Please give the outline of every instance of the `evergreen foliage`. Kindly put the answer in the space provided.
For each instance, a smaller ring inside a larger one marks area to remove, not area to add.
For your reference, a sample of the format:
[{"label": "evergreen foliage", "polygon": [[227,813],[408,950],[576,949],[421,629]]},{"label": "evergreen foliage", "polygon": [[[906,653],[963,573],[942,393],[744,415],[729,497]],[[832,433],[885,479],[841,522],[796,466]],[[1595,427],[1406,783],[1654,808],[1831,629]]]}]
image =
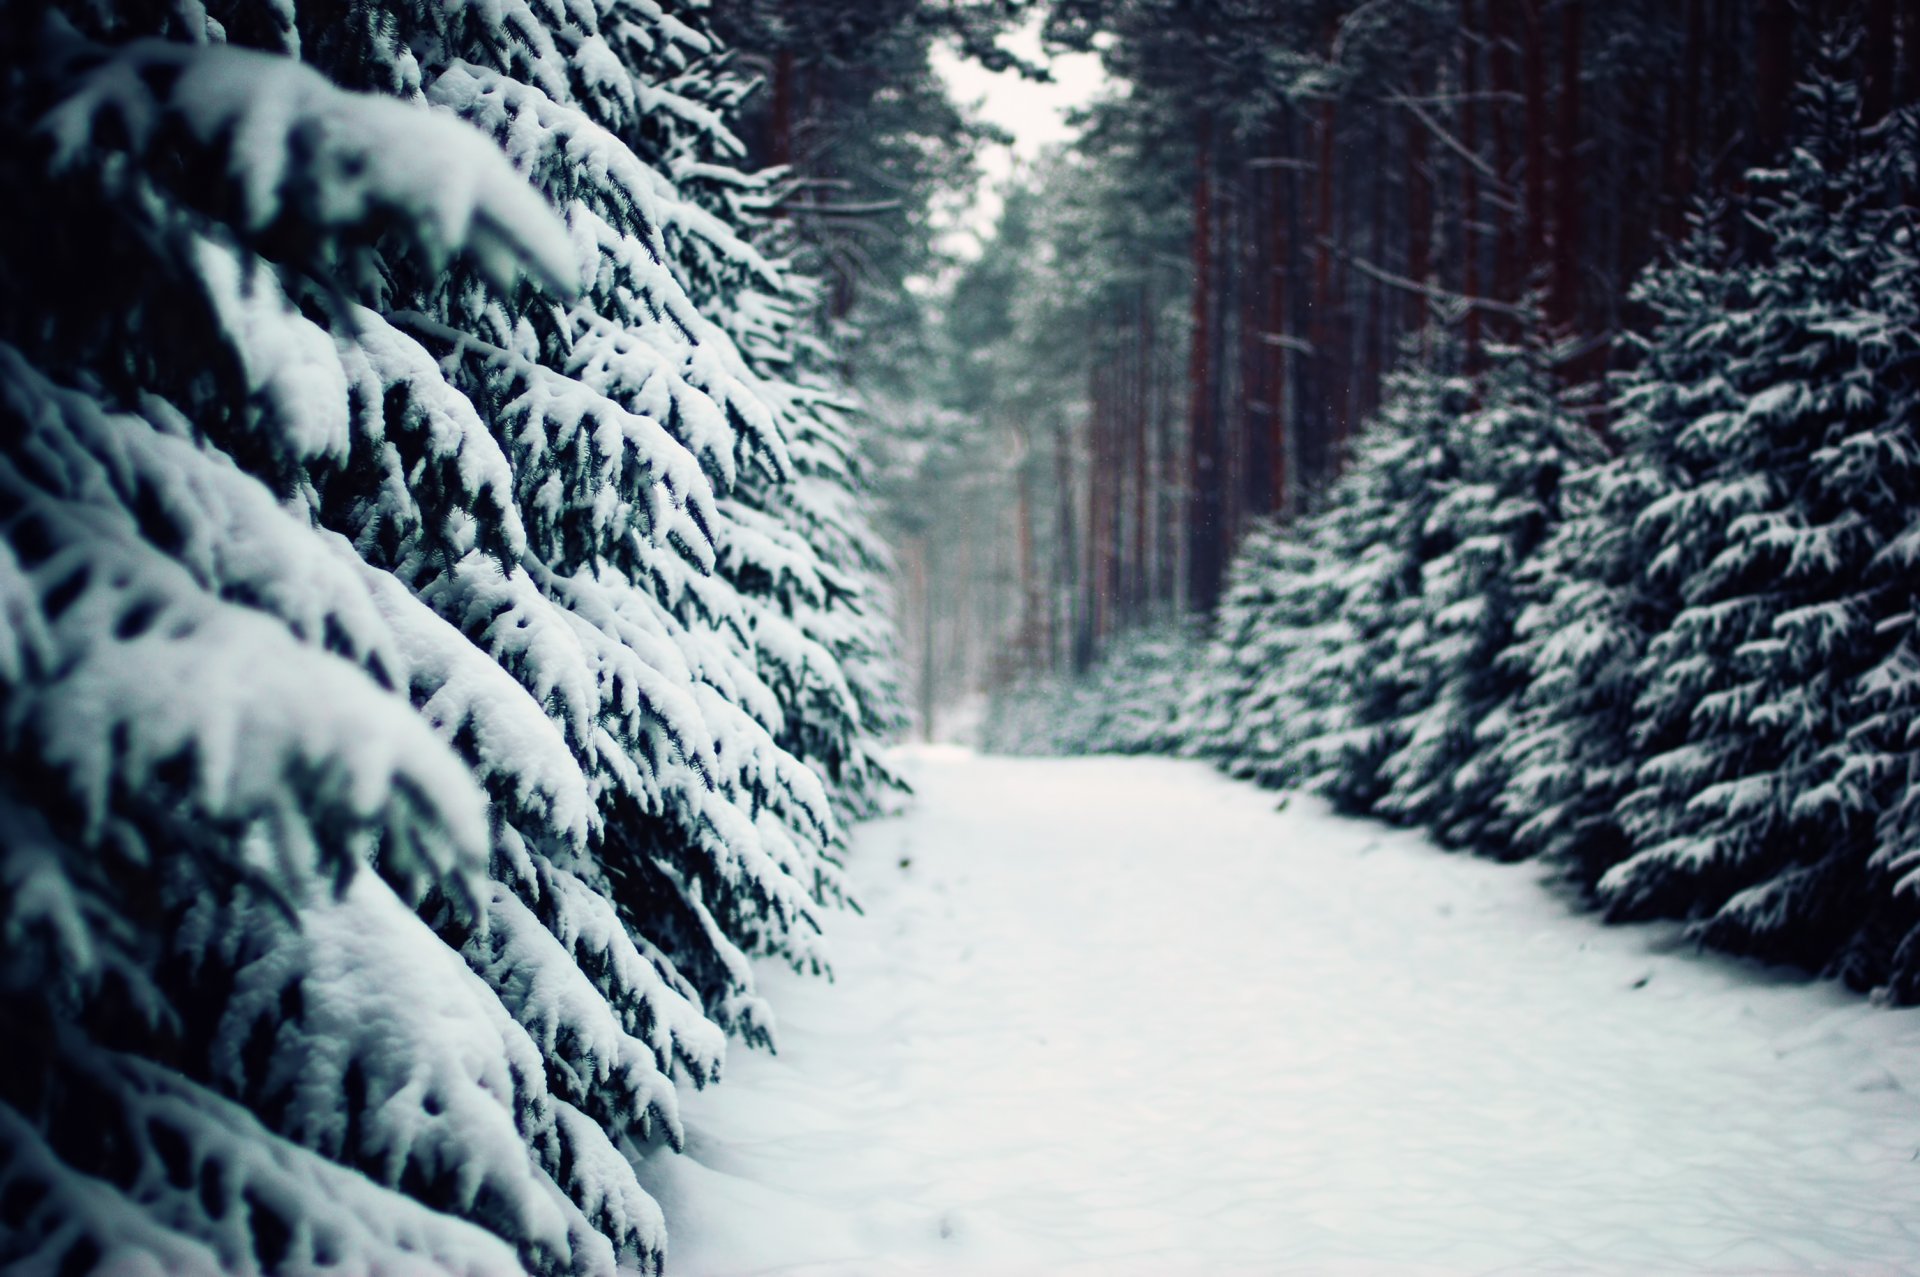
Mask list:
[{"label": "evergreen foliage", "polygon": [[1512,827],[1512,855],[1539,855],[1564,864],[1577,879],[1589,885],[1621,856],[1626,842],[1617,813],[1635,775],[1636,744],[1650,729],[1636,707],[1637,676],[1651,636],[1664,630],[1680,606],[1659,522],[1642,516],[1668,497],[1683,466],[1672,447],[1680,425],[1699,412],[1723,407],[1732,397],[1717,352],[1688,338],[1723,315],[1729,299],[1724,203],[1695,210],[1687,237],[1660,269],[1648,272],[1633,296],[1655,319],[1653,330],[1627,338],[1637,362],[1614,383],[1611,454],[1574,471],[1563,486],[1563,513],[1526,577],[1533,600],[1518,617],[1512,659],[1526,671],[1500,748],[1504,787],[1496,800]]},{"label": "evergreen foliage", "polygon": [[1410,691],[1393,659],[1395,642],[1419,588],[1421,536],[1451,462],[1443,435],[1472,400],[1466,379],[1409,365],[1394,375],[1381,414],[1357,443],[1348,467],[1313,511],[1294,527],[1268,526],[1255,534],[1235,565],[1220,613],[1210,660],[1215,671],[1188,710],[1194,752],[1220,760],[1230,771],[1271,784],[1323,788],[1348,810],[1369,810],[1378,797],[1380,766],[1395,746],[1385,727]]},{"label": "evergreen foliage", "polygon": [[1344,809],[1434,826],[1451,842],[1481,842],[1501,704],[1514,679],[1503,660],[1519,598],[1517,575],[1550,520],[1557,478],[1573,438],[1553,408],[1538,358],[1524,350],[1497,351],[1489,369],[1468,377],[1452,333],[1436,328],[1389,381],[1388,397],[1323,502],[1293,530],[1266,532],[1254,551],[1273,566],[1244,561],[1223,606],[1213,660],[1220,671],[1196,715],[1196,749],[1266,783],[1307,785],[1325,791]]},{"label": "evergreen foliage", "polygon": [[1535,344],[1493,348],[1474,385],[1479,402],[1440,441],[1453,462],[1428,478],[1433,506],[1418,534],[1419,588],[1386,662],[1401,692],[1383,733],[1393,745],[1381,767],[1382,793],[1373,810],[1396,820],[1428,825],[1446,845],[1503,849],[1511,829],[1494,801],[1504,777],[1500,747],[1511,730],[1509,715],[1526,673],[1512,651],[1517,621],[1532,592],[1527,575],[1547,533],[1560,521],[1560,484],[1565,471],[1596,452],[1591,436],[1561,409],[1542,346]]},{"label": "evergreen foliage", "polygon": [[1920,340],[1912,298],[1917,263],[1886,202],[1885,150],[1861,147],[1856,90],[1841,72],[1847,49],[1829,42],[1821,69],[1798,93],[1802,133],[1781,170],[1764,173],[1754,219],[1766,242],[1759,261],[1734,271],[1723,310],[1668,338],[1715,356],[1713,402],[1696,390],[1687,419],[1672,424],[1673,490],[1642,513],[1660,547],[1657,569],[1671,573],[1680,608],[1649,644],[1636,675],[1641,765],[1620,809],[1632,852],[1598,881],[1599,894],[1615,916],[1680,915],[1701,918],[1703,934],[1719,945],[1869,973],[1878,959],[1855,949],[1877,910],[1865,892],[1881,813],[1899,796],[1886,768],[1860,764],[1856,726],[1873,694],[1864,682],[1891,654],[1887,625],[1905,608],[1897,573],[1875,569],[1920,508],[1913,415]]},{"label": "evergreen foliage", "polygon": [[1906,1001],[1920,995],[1914,804],[1916,658],[1911,574],[1920,508],[1920,320],[1913,225],[1904,199],[1916,126],[1909,111],[1864,130],[1848,40],[1830,37],[1796,99],[1796,134],[1779,168],[1755,171],[1746,206],[1701,205],[1684,242],[1643,277],[1632,298],[1652,322],[1631,341],[1632,366],[1616,378],[1604,440],[1565,412],[1538,347],[1496,348],[1472,379],[1448,381],[1445,343],[1398,376],[1341,478],[1309,517],[1250,540],[1222,610],[1205,684],[1182,720],[1186,745],[1264,783],[1320,787],[1347,809],[1428,826],[1442,842],[1505,857],[1544,856],[1581,884],[1612,919],[1681,917],[1703,943],[1840,976]]},{"label": "evergreen foliage", "polygon": [[1030,678],[996,693],[989,707],[981,744],[994,752],[1016,755],[1144,754],[1174,752],[1181,739],[1181,711],[1201,663],[1203,650],[1195,635],[1183,625],[1140,626],[1117,640],[1095,668],[1079,678]]},{"label": "evergreen foliage", "polygon": [[674,1089],[719,1076],[727,1032],[764,1043],[773,1028],[747,962],[759,953],[818,968],[818,908],[840,895],[841,816],[870,812],[893,784],[873,750],[898,705],[846,416],[811,337],[812,312],[765,219],[766,179],[738,171],[726,117],[746,91],[689,6],[618,0],[585,7],[397,0],[373,5],[77,5],[7,18],[0,227],[0,703],[0,928],[8,956],[1,988],[4,1262],[31,1270],[593,1272],[662,1266],[666,1225],[636,1171],[655,1148],[681,1144]]}]

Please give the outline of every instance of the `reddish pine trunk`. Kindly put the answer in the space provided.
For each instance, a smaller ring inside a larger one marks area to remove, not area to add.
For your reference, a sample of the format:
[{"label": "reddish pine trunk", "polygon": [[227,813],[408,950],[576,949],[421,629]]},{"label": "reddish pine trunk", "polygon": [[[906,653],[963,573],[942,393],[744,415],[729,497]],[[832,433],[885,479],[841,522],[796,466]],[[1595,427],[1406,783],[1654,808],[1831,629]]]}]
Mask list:
[{"label": "reddish pine trunk", "polygon": [[1182,489],[1184,458],[1176,445],[1173,400],[1173,369],[1158,363],[1159,350],[1155,347],[1154,395],[1151,409],[1155,441],[1155,467],[1157,480],[1154,492],[1155,550],[1158,573],[1154,596],[1170,610],[1178,606],[1181,595],[1181,544],[1183,508],[1178,499]]},{"label": "reddish pine trunk", "polygon": [[1525,266],[1531,288],[1536,276],[1549,268],[1547,236],[1547,148],[1546,59],[1541,0],[1523,0],[1523,71],[1526,139],[1525,210]]},{"label": "reddish pine trunk", "polygon": [[[1380,383],[1391,329],[1397,329],[1393,316],[1401,299],[1398,291],[1392,291],[1379,279],[1369,279],[1364,310],[1364,322],[1356,336],[1353,387],[1358,392],[1348,409],[1354,419],[1364,421],[1376,406],[1376,391]],[[1385,261],[1389,212],[1389,170],[1385,164],[1374,171],[1368,255],[1374,263]],[[1383,118],[1375,130],[1376,144],[1382,153],[1388,153],[1390,133]]]},{"label": "reddish pine trunk", "polygon": [[1353,325],[1347,302],[1344,274],[1337,269],[1338,244],[1342,223],[1334,217],[1334,140],[1338,133],[1335,107],[1330,101],[1325,108],[1323,150],[1328,162],[1322,185],[1322,212],[1323,278],[1327,286],[1324,296],[1324,314],[1328,329],[1327,385],[1334,473],[1343,465],[1348,429],[1352,370],[1356,361],[1352,358]]},{"label": "reddish pine trunk", "polygon": [[1757,94],[1755,124],[1757,162],[1768,165],[1777,159],[1784,142],[1789,115],[1792,81],[1792,10],[1788,0],[1759,0],[1756,16],[1755,85]]},{"label": "reddish pine trunk", "polygon": [[1210,613],[1218,597],[1223,567],[1220,543],[1222,496],[1218,471],[1218,424],[1214,414],[1215,342],[1213,323],[1216,285],[1213,276],[1213,144],[1211,119],[1203,117],[1198,129],[1196,182],[1194,188],[1192,262],[1193,271],[1192,330],[1188,376],[1189,406],[1189,473],[1188,590],[1191,609],[1200,614]]},{"label": "reddish pine trunk", "polygon": [[920,652],[917,698],[922,740],[932,741],[933,737],[935,697],[935,673],[937,668],[934,646],[935,611],[932,596],[928,558],[928,543],[925,536],[916,536],[908,542],[909,576],[910,588],[918,605]]},{"label": "reddish pine trunk", "polygon": [[1314,305],[1315,346],[1317,356],[1329,353],[1318,348],[1328,340],[1333,294],[1332,278],[1334,141],[1336,124],[1335,103],[1329,99],[1322,104],[1319,118],[1317,142],[1318,157],[1316,179],[1316,243]]},{"label": "reddish pine trunk", "polygon": [[1088,562],[1087,589],[1092,643],[1096,650],[1112,629],[1112,567],[1116,541],[1112,524],[1113,486],[1119,476],[1113,449],[1114,415],[1111,366],[1097,362],[1090,369],[1089,463],[1087,538]]},{"label": "reddish pine trunk", "polygon": [[1081,668],[1083,623],[1072,474],[1072,449],[1071,432],[1063,427],[1055,431],[1054,463],[1056,490],[1056,507],[1057,581],[1055,606],[1064,610],[1060,629],[1069,660],[1076,670]]},{"label": "reddish pine trunk", "polygon": [[1139,299],[1135,334],[1136,348],[1134,388],[1130,415],[1132,432],[1132,568],[1128,594],[1132,613],[1136,618],[1143,613],[1150,590],[1149,490],[1151,478],[1148,444],[1152,346],[1149,296],[1143,291]]},{"label": "reddish pine trunk", "polygon": [[1103,507],[1105,477],[1103,473],[1104,410],[1102,378],[1097,362],[1089,367],[1089,412],[1085,425],[1086,440],[1087,482],[1084,498],[1084,529],[1082,587],[1086,626],[1086,657],[1075,664],[1090,663],[1099,641],[1104,617],[1100,589],[1104,565]]},{"label": "reddish pine trunk", "polygon": [[1125,340],[1126,328],[1123,320],[1119,328],[1119,350],[1109,376],[1109,437],[1105,461],[1109,474],[1107,484],[1107,566],[1105,582],[1109,623],[1115,632],[1125,626],[1126,514],[1130,418],[1128,407],[1130,381]]},{"label": "reddish pine trunk", "polygon": [[[1406,180],[1408,231],[1407,240],[1407,276],[1422,287],[1429,285],[1432,271],[1432,240],[1433,194],[1428,164],[1426,125],[1409,116],[1406,126]],[[1428,306],[1425,295],[1416,293],[1409,296],[1406,326],[1417,329],[1425,325]],[[1414,79],[1415,94],[1423,92],[1427,81],[1423,74]]]},{"label": "reddish pine trunk", "polygon": [[1488,114],[1492,136],[1494,171],[1506,186],[1500,203],[1492,213],[1494,219],[1492,293],[1495,298],[1509,302],[1520,293],[1519,232],[1515,223],[1521,212],[1513,204],[1511,185],[1515,164],[1515,153],[1510,104],[1517,92],[1511,31],[1507,20],[1512,0],[1495,0],[1488,6],[1488,28],[1490,85],[1495,101]]},{"label": "reddish pine trunk", "polygon": [[[1316,219],[1316,249],[1310,331],[1316,411],[1323,414],[1316,444],[1321,476],[1330,478],[1340,464],[1345,432],[1345,416],[1348,375],[1334,279],[1334,237],[1335,142],[1338,122],[1336,101],[1330,96],[1322,101],[1317,124]],[[1330,23],[1326,35],[1330,47],[1336,31]]]},{"label": "reddish pine trunk", "polygon": [[1582,246],[1582,188],[1580,155],[1580,51],[1583,23],[1582,0],[1568,0],[1563,12],[1561,86],[1557,173],[1555,178],[1556,212],[1554,234],[1554,273],[1551,317],[1557,327],[1571,332],[1578,323],[1579,256]]},{"label": "reddish pine trunk", "polygon": [[1270,240],[1264,229],[1275,218],[1267,193],[1271,175],[1256,168],[1247,174],[1247,212],[1242,221],[1244,271],[1239,282],[1238,314],[1242,375],[1242,407],[1241,422],[1245,463],[1242,472],[1246,517],[1262,517],[1273,509],[1270,415],[1273,397],[1268,381],[1267,343],[1263,340],[1272,273],[1267,257]]},{"label": "reddish pine trunk", "polygon": [[[1269,399],[1266,447],[1272,510],[1284,513],[1288,508],[1287,351],[1278,339],[1264,343],[1264,382]],[[1275,339],[1286,337],[1289,327],[1286,290],[1288,276],[1288,222],[1281,214],[1283,183],[1280,169],[1268,175],[1269,191],[1273,197],[1265,211],[1267,237],[1266,268],[1262,283],[1265,297],[1263,335]]]},{"label": "reddish pine trunk", "polygon": [[[1464,332],[1465,358],[1470,369],[1476,364],[1481,341],[1481,311],[1475,303],[1481,295],[1481,246],[1477,230],[1480,220],[1479,174],[1474,164],[1462,163],[1460,236],[1463,265],[1462,291],[1469,300]],[[1478,114],[1474,100],[1478,92],[1478,70],[1473,41],[1475,20],[1473,0],[1461,0],[1460,9],[1462,44],[1462,96],[1458,128],[1462,144],[1470,154],[1478,155]],[[1494,0],[1494,9],[1499,9],[1500,0]]]},{"label": "reddish pine trunk", "polygon": [[1022,606],[1019,647],[1021,673],[1031,672],[1039,668],[1039,653],[1044,650],[1044,622],[1043,605],[1035,552],[1034,517],[1031,466],[1024,456],[1017,470],[1017,547]]}]

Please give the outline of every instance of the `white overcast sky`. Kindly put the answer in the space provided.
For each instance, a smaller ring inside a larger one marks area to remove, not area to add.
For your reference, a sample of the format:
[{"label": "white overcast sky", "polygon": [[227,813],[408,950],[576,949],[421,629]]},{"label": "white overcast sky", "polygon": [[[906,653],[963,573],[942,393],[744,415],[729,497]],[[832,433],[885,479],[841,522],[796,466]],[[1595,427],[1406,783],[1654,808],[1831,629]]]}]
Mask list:
[{"label": "white overcast sky", "polygon": [[960,104],[1013,135],[1012,147],[995,145],[985,148],[981,159],[984,179],[970,207],[951,211],[952,229],[944,239],[949,248],[968,255],[978,251],[978,238],[988,232],[998,215],[1001,203],[998,191],[1020,164],[1030,163],[1044,147],[1070,138],[1073,133],[1064,118],[1067,111],[1091,101],[1107,83],[1097,54],[1068,54],[1046,59],[1042,53],[1036,22],[1002,39],[1002,46],[1031,61],[1045,61],[1053,74],[1052,83],[1033,83],[1013,71],[992,73],[945,46],[934,48],[932,64]]}]

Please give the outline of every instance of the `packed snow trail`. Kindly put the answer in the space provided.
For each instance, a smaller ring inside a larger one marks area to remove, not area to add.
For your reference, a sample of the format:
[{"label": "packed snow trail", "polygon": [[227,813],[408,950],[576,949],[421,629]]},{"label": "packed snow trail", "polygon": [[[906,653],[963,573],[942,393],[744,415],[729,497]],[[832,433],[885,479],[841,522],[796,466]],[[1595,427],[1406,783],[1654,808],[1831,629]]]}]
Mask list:
[{"label": "packed snow trail", "polygon": [[834,920],[837,984],[765,969],[781,1018],[779,1057],[734,1049],[724,1083],[686,1101],[689,1153],[653,1165],[670,1226],[669,1274],[1058,1274],[1920,1272],[1920,1012],[1878,1010],[1836,990],[1697,955],[1668,928],[1603,929],[1542,889],[1538,871],[1441,854],[1417,835],[1354,822],[1165,759],[1006,760],[927,750],[909,759],[921,795],[910,814],[863,830],[850,864],[866,913]]}]

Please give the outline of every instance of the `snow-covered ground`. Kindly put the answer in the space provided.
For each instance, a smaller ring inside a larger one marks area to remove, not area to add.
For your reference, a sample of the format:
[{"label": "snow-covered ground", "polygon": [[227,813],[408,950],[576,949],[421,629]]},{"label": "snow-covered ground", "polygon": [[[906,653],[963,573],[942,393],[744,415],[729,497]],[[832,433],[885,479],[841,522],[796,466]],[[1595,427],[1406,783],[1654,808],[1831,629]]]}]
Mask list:
[{"label": "snow-covered ground", "polygon": [[672,1233],[669,1275],[1479,1273],[1832,1272],[1853,1275],[1920,1271],[1920,1016],[1694,954],[1668,929],[1602,929],[1540,888],[1537,871],[1439,854],[1416,835],[1353,822],[1222,779],[1198,765],[1158,760],[1002,760],[932,749],[910,757],[921,798],[909,815],[865,828],[850,866],[867,914],[835,919],[836,984],[765,971],[782,1024],[779,1056],[734,1049],[724,1083],[686,1102],[689,1154],[653,1165]]}]

